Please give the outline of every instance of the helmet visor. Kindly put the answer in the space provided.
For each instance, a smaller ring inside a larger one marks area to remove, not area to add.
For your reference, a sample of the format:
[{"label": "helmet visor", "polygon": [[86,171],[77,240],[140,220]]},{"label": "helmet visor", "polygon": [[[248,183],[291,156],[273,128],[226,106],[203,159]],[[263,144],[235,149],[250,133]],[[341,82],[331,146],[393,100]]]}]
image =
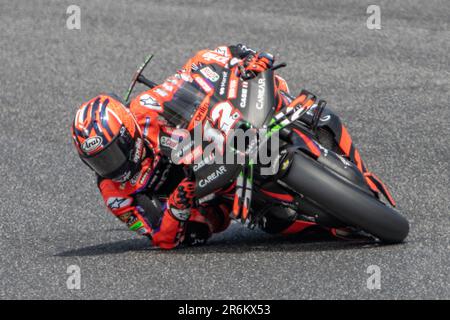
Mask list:
[{"label": "helmet visor", "polygon": [[129,134],[125,129],[124,134],[117,135],[102,151],[90,156],[82,156],[83,161],[99,175],[105,178],[113,179],[128,170],[131,164],[130,161],[130,156],[133,152],[135,143]]}]

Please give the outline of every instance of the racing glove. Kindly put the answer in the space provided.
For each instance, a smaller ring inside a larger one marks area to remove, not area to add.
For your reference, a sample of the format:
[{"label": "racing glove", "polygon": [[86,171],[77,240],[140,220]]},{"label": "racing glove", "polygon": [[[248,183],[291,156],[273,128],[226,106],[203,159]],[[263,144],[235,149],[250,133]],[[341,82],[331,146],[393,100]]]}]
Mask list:
[{"label": "racing glove", "polygon": [[172,193],[169,197],[168,202],[168,207],[169,211],[173,217],[177,220],[182,221],[187,221],[190,216],[190,211],[194,204],[194,197],[195,183],[185,178],[177,187]]},{"label": "racing glove", "polygon": [[250,54],[243,60],[242,64],[245,71],[247,77],[255,76],[259,73],[263,72],[272,67],[274,62],[274,58],[271,54],[264,52],[260,52],[256,54]]}]

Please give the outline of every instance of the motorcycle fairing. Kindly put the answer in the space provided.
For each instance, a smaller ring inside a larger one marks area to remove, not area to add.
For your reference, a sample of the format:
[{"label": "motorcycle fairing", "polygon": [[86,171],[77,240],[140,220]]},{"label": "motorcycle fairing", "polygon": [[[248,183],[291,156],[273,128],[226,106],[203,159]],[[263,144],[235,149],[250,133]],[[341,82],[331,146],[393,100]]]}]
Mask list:
[{"label": "motorcycle fairing", "polygon": [[[334,113],[331,108],[327,107],[320,118],[318,127],[326,130],[331,133],[339,149],[340,150],[332,150],[338,153],[341,153],[355,164],[360,173],[364,176],[365,182],[374,193],[378,194],[382,193],[392,206],[396,205],[394,200],[391,194],[383,182],[374,174],[368,171],[362,159],[358,150],[355,146],[351,137],[348,132],[347,128],[342,124],[340,119]],[[307,124],[310,124],[313,118],[314,108],[312,108],[309,112],[302,117],[301,121]]]},{"label": "motorcycle fairing", "polygon": [[[212,118],[212,111],[218,104],[229,101],[234,108],[240,112],[242,118],[253,126],[258,128],[262,126],[275,110],[274,105],[274,75],[272,71],[263,72],[253,79],[246,81],[232,76],[234,70],[221,69],[220,72],[217,66],[214,70],[220,75],[220,79],[215,82],[214,93],[211,97],[208,118]],[[232,182],[242,170],[242,165],[238,164],[212,164],[203,166],[200,168],[193,166],[194,174],[197,182],[196,191],[196,196],[202,197],[219,189],[224,185],[224,181]],[[235,95],[232,91],[236,89],[230,86],[230,81],[237,81],[238,85]],[[211,125],[220,131],[219,125],[220,121],[210,121]],[[235,122],[234,127],[240,124]],[[204,147],[209,144],[205,142]],[[222,87],[226,87],[225,91]],[[226,99],[229,97],[233,99]]]}]

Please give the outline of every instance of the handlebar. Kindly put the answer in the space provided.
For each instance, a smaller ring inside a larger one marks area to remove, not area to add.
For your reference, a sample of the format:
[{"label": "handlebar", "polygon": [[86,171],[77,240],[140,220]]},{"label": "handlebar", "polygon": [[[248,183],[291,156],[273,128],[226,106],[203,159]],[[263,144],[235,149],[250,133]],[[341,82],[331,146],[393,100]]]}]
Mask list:
[{"label": "handlebar", "polygon": [[[256,75],[253,71],[247,71],[243,68],[245,67],[241,65],[239,66],[239,70],[242,76],[241,76],[243,80],[249,80],[257,76]],[[268,69],[269,70],[274,71],[276,70],[287,66],[287,64],[283,62],[284,63],[282,63],[275,65]]]}]

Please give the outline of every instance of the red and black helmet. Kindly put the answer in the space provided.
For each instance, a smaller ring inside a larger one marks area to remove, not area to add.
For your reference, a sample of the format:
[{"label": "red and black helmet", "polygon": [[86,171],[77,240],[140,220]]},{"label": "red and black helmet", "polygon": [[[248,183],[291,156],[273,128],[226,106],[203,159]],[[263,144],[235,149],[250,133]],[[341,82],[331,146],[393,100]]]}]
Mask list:
[{"label": "red and black helmet", "polygon": [[122,104],[119,100],[111,96],[102,94],[81,105],[76,114],[72,127],[72,136],[79,155],[82,160],[101,177],[112,179],[119,182],[123,182],[131,178],[140,168],[141,161],[144,156],[144,142],[140,128],[135,118],[128,108]]}]

